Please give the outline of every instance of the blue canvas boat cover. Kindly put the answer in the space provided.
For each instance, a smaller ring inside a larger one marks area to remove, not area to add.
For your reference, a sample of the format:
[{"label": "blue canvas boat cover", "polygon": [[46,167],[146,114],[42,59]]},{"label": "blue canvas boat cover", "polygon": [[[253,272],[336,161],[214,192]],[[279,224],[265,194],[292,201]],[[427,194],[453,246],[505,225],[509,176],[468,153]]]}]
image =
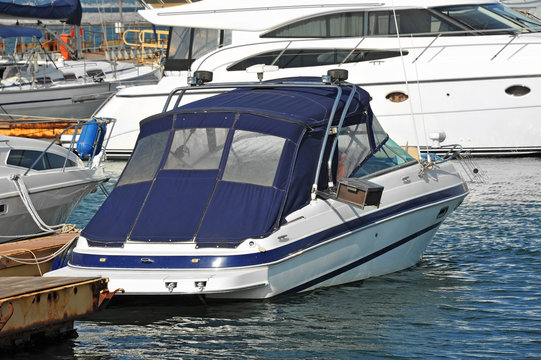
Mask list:
[{"label": "blue canvas boat cover", "polygon": [[42,34],[39,30],[32,28],[27,27],[11,26],[0,26],[0,37],[4,38],[17,37],[32,37],[41,38]]},{"label": "blue canvas boat cover", "polygon": [[65,21],[67,24],[74,25],[80,25],[82,17],[82,9],[80,0],[55,0],[49,3],[37,5],[30,5],[24,3],[19,0],[19,4],[12,2],[0,2],[0,15],[16,18],[36,19],[55,20]]},{"label": "blue canvas boat cover", "polygon": [[[332,87],[306,87],[296,88],[242,88],[194,102],[171,111],[153,116],[141,121],[139,137],[134,151],[115,188],[82,233],[87,239],[90,246],[121,246],[126,242],[194,242],[200,247],[235,247],[248,238],[258,238],[267,236],[278,228],[288,214],[308,204],[326,129],[337,95],[337,89]],[[370,131],[372,115],[369,105],[369,94],[355,86],[355,93],[344,122],[346,125],[364,123]],[[343,94],[338,98],[335,120],[337,124],[352,87],[342,87]],[[318,182],[323,189],[327,183],[327,171],[322,171]],[[370,148],[377,148],[376,140],[372,138]],[[331,141],[329,141],[324,153],[328,157]]]}]

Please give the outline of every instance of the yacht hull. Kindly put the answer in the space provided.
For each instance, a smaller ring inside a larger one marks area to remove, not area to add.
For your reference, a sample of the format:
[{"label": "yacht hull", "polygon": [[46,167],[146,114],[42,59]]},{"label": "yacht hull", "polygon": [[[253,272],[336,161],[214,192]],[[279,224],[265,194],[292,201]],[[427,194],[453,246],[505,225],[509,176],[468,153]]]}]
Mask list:
[{"label": "yacht hull", "polygon": [[[444,131],[447,137],[445,143],[452,144],[460,144],[464,150],[476,155],[528,155],[541,153],[541,128],[538,116],[541,106],[535,96],[514,97],[506,94],[504,90],[518,83],[532,89],[541,89],[541,79],[537,76],[526,77],[520,76],[497,79],[492,78],[476,79],[470,81],[449,79],[408,85],[403,82],[381,83],[366,83],[366,76],[355,76],[356,73],[364,74],[371,69],[350,71],[351,80],[369,91],[373,98],[373,103],[378,119],[399,145],[413,147],[419,144],[432,150],[432,144],[428,137],[429,133]],[[107,150],[109,158],[128,158],[132,151],[139,133],[138,120],[162,111],[168,95],[178,84],[178,77],[176,82],[164,82],[148,88],[151,94],[143,94],[144,88],[122,90],[105,102],[95,115],[99,117],[117,118]],[[401,103],[391,103],[385,98],[388,94],[396,91],[407,93],[413,92],[422,94],[411,105],[408,101]],[[198,97],[186,95],[182,103],[187,103],[201,98],[198,93]],[[328,69],[314,70],[307,70],[308,73],[325,73]],[[267,77],[274,77],[274,73],[269,73]]]},{"label": "yacht hull", "polygon": [[[53,185],[50,189],[39,191],[34,191],[29,188],[30,198],[42,220],[49,226],[53,226],[61,224],[65,222],[79,202],[92,192],[96,191],[98,185],[101,181],[96,180],[94,181],[82,182],[77,185],[66,186],[61,183]],[[33,234],[40,234],[42,231],[35,222],[26,207],[23,203],[19,195],[14,195],[7,197],[4,196],[0,198],[0,205],[3,205],[4,212],[0,217],[0,243],[26,237]]]},{"label": "yacht hull", "polygon": [[92,114],[116,89],[115,84],[103,82],[77,86],[60,86],[46,89],[26,90],[5,90],[0,93],[0,104],[3,113],[7,114],[16,119],[20,116],[37,117],[40,119],[49,118],[56,120],[63,119],[78,119],[89,118]]}]

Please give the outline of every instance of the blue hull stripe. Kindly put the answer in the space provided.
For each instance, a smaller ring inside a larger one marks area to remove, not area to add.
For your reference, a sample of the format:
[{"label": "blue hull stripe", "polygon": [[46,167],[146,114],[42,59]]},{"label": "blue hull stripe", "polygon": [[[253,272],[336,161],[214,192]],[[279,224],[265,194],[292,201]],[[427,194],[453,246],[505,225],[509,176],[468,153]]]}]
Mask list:
[{"label": "blue hull stripe", "polygon": [[297,286],[277,295],[277,296],[288,295],[302,291],[344,273],[380,256],[426,233],[440,226],[441,222],[438,222],[403,239],[385,247],[373,253],[351,263],[345,266],[328,273],[303,284]]},{"label": "blue hull stripe", "polygon": [[[417,198],[401,204],[379,210],[365,216],[331,228],[269,251],[248,254],[220,256],[199,256],[195,255],[185,256],[151,256],[143,254],[137,256],[115,255],[95,255],[73,252],[69,263],[76,266],[96,268],[150,269],[213,269],[261,265],[279,261],[300,251],[306,250],[338,236],[347,234],[386,219],[417,208],[466,194],[468,192],[462,184],[455,187]],[[143,257],[145,261],[141,262]]]}]

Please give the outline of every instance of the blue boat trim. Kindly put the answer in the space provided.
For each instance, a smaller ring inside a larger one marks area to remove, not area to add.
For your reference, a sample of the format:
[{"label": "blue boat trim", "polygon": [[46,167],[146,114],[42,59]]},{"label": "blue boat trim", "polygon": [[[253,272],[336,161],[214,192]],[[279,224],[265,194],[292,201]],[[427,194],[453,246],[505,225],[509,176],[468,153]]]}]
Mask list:
[{"label": "blue boat trim", "polygon": [[[382,220],[399,215],[417,208],[437,203],[441,201],[466,195],[468,191],[462,184],[454,187],[416,198],[404,203],[383,209],[324,231],[317,233],[284,246],[264,252],[238,255],[214,256],[199,256],[195,255],[183,256],[151,256],[143,254],[138,256],[81,254],[74,251],[69,263],[74,266],[99,268],[138,269],[214,269],[261,265],[282,260],[300,251],[306,250],[338,236],[353,232]],[[142,263],[141,257],[150,258],[154,261]],[[431,230],[428,228],[420,232]],[[414,234],[410,236],[419,236]]]},{"label": "blue boat trim", "polygon": [[405,244],[414,239],[440,226],[442,222],[438,222],[407,237],[383,248],[375,252],[338,269],[290,289],[277,295],[278,296],[284,296],[300,292],[332,278],[340,275],[382,255],[400,246]]}]

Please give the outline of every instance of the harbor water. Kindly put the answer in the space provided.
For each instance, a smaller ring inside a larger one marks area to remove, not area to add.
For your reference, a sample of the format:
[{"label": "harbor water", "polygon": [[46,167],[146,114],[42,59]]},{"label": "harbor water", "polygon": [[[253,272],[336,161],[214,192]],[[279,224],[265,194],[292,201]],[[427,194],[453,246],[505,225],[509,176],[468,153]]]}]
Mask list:
[{"label": "harbor water", "polygon": [[[51,346],[17,353],[9,357],[13,359],[247,359],[539,359],[541,355],[541,158],[536,158],[475,159],[477,167],[486,175],[483,183],[469,184],[471,192],[460,207],[441,227],[422,260],[415,267],[396,273],[348,285],[318,290],[274,301],[209,304],[189,304],[156,302],[116,305],[75,323],[79,337]],[[83,202],[72,215],[70,222],[84,227],[104,199],[103,194],[97,192]],[[106,168],[113,178],[107,185],[111,189],[125,162],[106,162]]]}]

